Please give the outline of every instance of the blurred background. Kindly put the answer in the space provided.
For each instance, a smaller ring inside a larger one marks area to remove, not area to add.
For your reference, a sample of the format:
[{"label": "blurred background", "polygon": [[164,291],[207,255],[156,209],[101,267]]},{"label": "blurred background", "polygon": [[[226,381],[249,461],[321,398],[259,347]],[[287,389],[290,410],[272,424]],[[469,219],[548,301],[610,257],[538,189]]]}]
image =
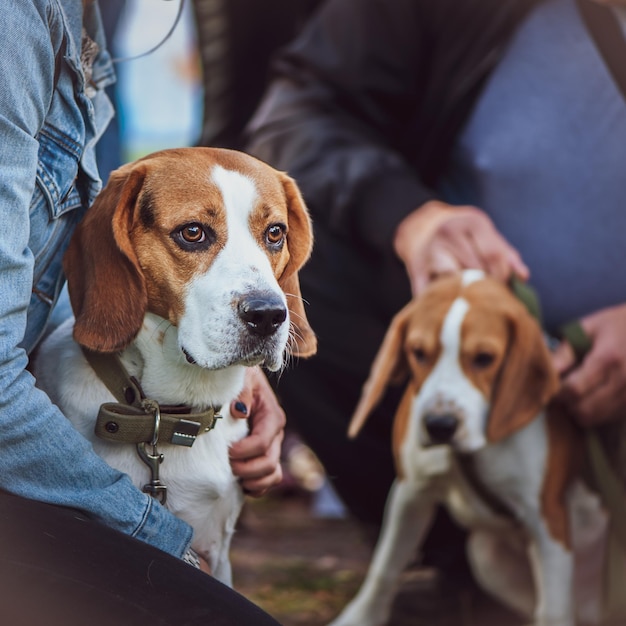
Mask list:
[{"label": "blurred background", "polygon": [[[201,75],[192,3],[185,1],[178,23],[179,1],[129,0],[108,0],[101,5],[111,53],[116,61],[117,82],[110,92],[116,111],[116,119],[107,132],[104,142],[100,144],[99,159],[104,180],[109,172],[120,164],[137,158],[150,152],[164,148],[193,145],[199,138],[203,115]],[[154,51],[144,56],[139,56],[156,47]]]},{"label": "blurred background", "polygon": [[108,171],[119,164],[159,149],[199,144],[233,148],[241,148],[241,132],[257,105],[268,79],[270,62],[277,49],[292,39],[321,0],[109,0],[100,3],[111,53],[116,61],[117,83],[110,91],[118,115],[101,146],[100,159],[104,180]]},{"label": "blurred background", "polygon": [[[169,38],[152,53],[132,61],[116,63],[119,79],[117,106],[120,116],[120,131],[123,138],[123,157],[132,160],[141,154],[163,148],[193,144],[198,140],[202,119],[202,102],[201,77],[191,2],[185,2],[179,22]],[[114,55],[120,59],[136,57],[156,46],[164,39],[177,18],[178,1],[130,0],[125,5],[113,41]]]}]

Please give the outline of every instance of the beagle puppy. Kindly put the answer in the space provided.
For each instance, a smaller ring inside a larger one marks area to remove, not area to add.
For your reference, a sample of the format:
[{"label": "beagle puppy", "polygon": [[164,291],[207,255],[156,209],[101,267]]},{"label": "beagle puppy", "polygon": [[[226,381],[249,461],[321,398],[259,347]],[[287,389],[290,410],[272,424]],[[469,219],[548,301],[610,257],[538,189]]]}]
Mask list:
[{"label": "beagle puppy", "polygon": [[[580,442],[573,426],[565,417],[544,410],[560,384],[539,326],[506,286],[474,269],[462,273],[437,280],[395,316],[375,360],[349,428],[349,437],[355,437],[389,384],[409,380],[394,420],[392,443],[397,475],[388,497],[382,531],[367,575],[360,590],[331,626],[382,626],[388,619],[399,574],[414,556],[431,523],[436,505],[444,504],[458,522],[471,531],[468,546],[471,565],[479,583],[500,600],[534,620],[536,626],[574,626],[574,558],[572,549],[571,506],[580,485],[574,480]],[[598,509],[597,497],[588,508]]]},{"label": "beagle puppy", "polygon": [[221,417],[210,432],[200,433],[191,447],[158,442],[164,457],[159,476],[168,487],[167,507],[194,527],[193,548],[207,560],[215,577],[230,586],[229,545],[244,496],[229,464],[228,446],[247,435],[247,422],[229,415],[229,406],[242,390],[246,367],[261,365],[274,372],[282,368],[288,355],[307,357],[316,352],[316,339],[307,321],[299,288],[298,271],[310,255],[312,244],[311,222],[299,191],[291,178],[252,157],[233,151],[205,148],[163,150],[117,169],[74,233],[64,260],[74,318],[58,328],[40,348],[33,373],[44,390],[108,463],[128,474],[139,488],[150,480],[150,470],[137,453],[135,444],[106,441],[93,433],[100,405],[115,399],[85,359],[82,346],[97,353],[115,353],[149,399],[165,405],[189,405],[194,412],[221,406]]}]

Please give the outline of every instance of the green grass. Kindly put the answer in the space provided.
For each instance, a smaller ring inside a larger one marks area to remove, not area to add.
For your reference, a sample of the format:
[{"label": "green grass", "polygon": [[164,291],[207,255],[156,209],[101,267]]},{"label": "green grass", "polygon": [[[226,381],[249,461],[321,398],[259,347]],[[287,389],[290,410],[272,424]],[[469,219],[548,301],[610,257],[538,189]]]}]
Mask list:
[{"label": "green grass", "polygon": [[327,569],[313,562],[298,559],[286,560],[282,563],[263,566],[258,573],[260,584],[249,598],[279,620],[288,618],[291,624],[303,624],[313,617],[319,622],[320,618],[334,616],[351,599],[356,592],[360,583],[360,576],[352,571]]}]

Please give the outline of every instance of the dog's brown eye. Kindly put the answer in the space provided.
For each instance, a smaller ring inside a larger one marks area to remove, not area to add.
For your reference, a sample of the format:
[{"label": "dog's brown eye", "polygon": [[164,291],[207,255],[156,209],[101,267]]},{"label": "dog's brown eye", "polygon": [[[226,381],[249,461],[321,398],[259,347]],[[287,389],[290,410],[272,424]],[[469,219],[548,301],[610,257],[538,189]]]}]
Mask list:
[{"label": "dog's brown eye", "polygon": [[495,358],[493,354],[486,352],[479,352],[474,356],[473,360],[473,364],[476,368],[480,369],[484,369],[490,366],[494,362]]},{"label": "dog's brown eye", "polygon": [[191,224],[184,227],[180,232],[181,236],[186,242],[194,244],[203,242],[205,237],[205,232],[201,225],[197,224]]},{"label": "dog's brown eye", "polygon": [[214,231],[209,226],[198,223],[189,223],[179,227],[170,234],[172,238],[183,250],[191,252],[199,252],[207,249],[215,242],[216,238]]},{"label": "dog's brown eye", "polygon": [[420,348],[418,348],[414,350],[414,356],[418,363],[422,364],[426,364],[428,359],[427,355],[424,349]]},{"label": "dog's brown eye", "polygon": [[285,226],[281,224],[274,224],[269,227],[266,231],[266,238],[267,242],[273,246],[278,246],[283,242],[285,234]]}]

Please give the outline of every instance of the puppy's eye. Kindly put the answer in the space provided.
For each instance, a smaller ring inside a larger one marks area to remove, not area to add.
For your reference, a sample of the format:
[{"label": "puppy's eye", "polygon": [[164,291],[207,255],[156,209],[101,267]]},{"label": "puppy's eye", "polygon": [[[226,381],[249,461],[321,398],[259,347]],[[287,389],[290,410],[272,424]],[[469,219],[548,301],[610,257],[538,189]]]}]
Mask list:
[{"label": "puppy's eye", "polygon": [[416,361],[420,364],[426,364],[428,360],[428,356],[423,348],[418,348],[414,350],[414,354]]},{"label": "puppy's eye", "polygon": [[195,243],[200,243],[205,240],[206,235],[201,225],[197,224],[191,224],[184,227],[180,232],[181,237],[188,243],[197,244]]},{"label": "puppy's eye", "polygon": [[478,352],[473,358],[472,364],[478,369],[485,369],[491,365],[494,361],[496,357],[492,354],[487,352]]},{"label": "puppy's eye", "polygon": [[207,249],[215,240],[215,234],[211,228],[200,223],[190,223],[181,226],[172,232],[171,236],[174,240],[182,249],[192,251],[199,251]]},{"label": "puppy's eye", "polygon": [[268,244],[274,247],[280,247],[284,240],[286,232],[286,225],[277,223],[269,226],[265,233],[265,237]]}]

